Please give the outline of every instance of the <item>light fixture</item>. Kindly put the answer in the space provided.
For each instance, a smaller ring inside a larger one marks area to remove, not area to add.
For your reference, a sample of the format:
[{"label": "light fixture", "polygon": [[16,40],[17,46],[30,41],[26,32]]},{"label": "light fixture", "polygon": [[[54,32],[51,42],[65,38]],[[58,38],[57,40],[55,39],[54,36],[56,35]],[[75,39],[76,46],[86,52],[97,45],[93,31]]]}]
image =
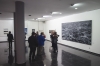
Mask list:
[{"label": "light fixture", "polygon": [[72,5],[74,6],[80,6],[82,4],[78,3],[76,4]]},{"label": "light fixture", "polygon": [[84,3],[78,3],[74,4],[71,4],[72,7],[75,7],[80,6]]},{"label": "light fixture", "polygon": [[0,14],[2,14],[1,12]]},{"label": "light fixture", "polygon": [[36,18],[39,19],[46,19],[44,18]]},{"label": "light fixture", "polygon": [[52,12],[52,15],[57,14],[63,14],[60,12]]},{"label": "light fixture", "polygon": [[53,17],[49,15],[45,15],[42,17],[46,17],[44,18],[49,17]]},{"label": "light fixture", "polygon": [[74,8],[77,10],[79,8]]}]

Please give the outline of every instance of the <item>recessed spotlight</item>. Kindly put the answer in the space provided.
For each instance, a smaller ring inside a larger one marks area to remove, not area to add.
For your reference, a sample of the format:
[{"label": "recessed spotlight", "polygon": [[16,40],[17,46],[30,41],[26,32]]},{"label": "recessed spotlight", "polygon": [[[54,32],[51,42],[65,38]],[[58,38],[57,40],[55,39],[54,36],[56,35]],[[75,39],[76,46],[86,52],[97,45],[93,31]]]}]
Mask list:
[{"label": "recessed spotlight", "polygon": [[77,10],[79,8],[74,8]]},{"label": "recessed spotlight", "polygon": [[53,16],[55,14],[63,14],[60,12],[52,12]]},{"label": "recessed spotlight", "polygon": [[29,16],[31,16],[30,14]]},{"label": "recessed spotlight", "polygon": [[74,6],[74,4],[71,4],[71,6]]},{"label": "recessed spotlight", "polygon": [[47,15],[42,16],[45,17],[51,17],[53,16]]}]

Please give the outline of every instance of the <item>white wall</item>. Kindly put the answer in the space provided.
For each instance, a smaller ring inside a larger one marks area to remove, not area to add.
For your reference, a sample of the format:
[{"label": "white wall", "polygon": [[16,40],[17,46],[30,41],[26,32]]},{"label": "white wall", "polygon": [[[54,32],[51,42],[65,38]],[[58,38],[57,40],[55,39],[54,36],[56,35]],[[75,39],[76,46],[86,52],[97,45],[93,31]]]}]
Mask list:
[{"label": "white wall", "polygon": [[7,28],[9,32],[10,30],[13,34],[14,33],[13,30],[14,29],[13,26],[13,20],[0,20],[0,41],[6,41],[7,40],[7,36],[8,35],[4,34],[4,29],[6,29]]},{"label": "white wall", "polygon": [[25,21],[25,28],[28,28],[28,32],[26,36],[26,39],[28,39],[28,38],[31,34],[32,33],[32,29],[35,29],[35,33],[36,32],[40,30],[44,31],[44,27],[43,24],[45,23],[41,22],[37,22],[29,21]]},{"label": "white wall", "polygon": [[[0,20],[0,41],[7,41],[7,35],[4,34],[3,30],[7,28],[9,32],[10,30],[12,33],[13,35],[14,33],[14,25],[13,20]],[[33,28],[34,29],[36,30],[34,31],[43,30],[44,32],[44,25],[43,24],[45,23],[41,22],[35,22],[26,20],[25,23],[25,28],[29,29],[28,30],[28,32],[26,36],[26,41],[31,34]]]},{"label": "white wall", "polygon": [[[100,9],[97,10],[91,11],[90,11],[82,13],[72,15],[60,18],[48,21],[45,23],[45,32],[47,36],[46,37],[49,41],[50,39],[49,29],[50,30],[56,30],[59,35],[60,35],[59,40],[58,42],[63,44],[66,45],[67,45],[78,48],[89,51],[100,54],[100,48],[99,50],[100,46]],[[65,40],[62,40],[62,35],[61,32],[62,34],[61,28],[61,24],[67,22],[65,23],[70,22],[84,21],[85,20],[92,20],[93,21],[92,24],[92,45],[81,44],[79,43],[69,41]]]}]

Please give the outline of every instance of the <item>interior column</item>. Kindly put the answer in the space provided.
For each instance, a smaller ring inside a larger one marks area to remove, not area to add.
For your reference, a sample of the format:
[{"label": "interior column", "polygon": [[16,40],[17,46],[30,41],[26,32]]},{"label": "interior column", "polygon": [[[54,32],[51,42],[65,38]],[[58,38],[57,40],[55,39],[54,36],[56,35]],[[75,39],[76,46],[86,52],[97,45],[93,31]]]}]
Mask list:
[{"label": "interior column", "polygon": [[26,65],[25,62],[26,64],[25,53],[25,39],[24,26],[24,2],[18,1],[15,2],[15,7],[14,20],[14,32],[15,46],[15,50],[16,54],[15,52],[16,56],[15,54],[16,58],[16,66],[25,66]]}]

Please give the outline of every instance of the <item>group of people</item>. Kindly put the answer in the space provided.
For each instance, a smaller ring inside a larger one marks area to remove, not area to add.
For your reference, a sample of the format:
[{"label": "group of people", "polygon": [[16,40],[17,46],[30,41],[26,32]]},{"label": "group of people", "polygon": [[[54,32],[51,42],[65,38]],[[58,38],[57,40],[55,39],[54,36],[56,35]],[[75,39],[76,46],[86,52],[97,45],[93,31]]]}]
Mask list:
[{"label": "group of people", "polygon": [[[41,32],[40,36],[37,31],[37,33],[33,32],[32,32],[31,36],[28,38],[29,48],[30,48],[29,59],[30,61],[34,61],[35,60],[35,56],[36,50],[37,48],[37,55],[41,55],[43,51],[44,47],[43,48],[45,40],[46,37],[44,33],[45,32]],[[57,43],[59,35],[58,36],[56,32],[52,32],[50,36],[53,50],[54,50],[54,53],[57,53],[58,52],[58,48]],[[13,48],[12,47],[12,44],[13,36],[10,31],[8,35],[7,33],[9,43],[9,47]]]},{"label": "group of people", "polygon": [[58,36],[57,32],[52,32],[50,36],[53,49],[54,53],[58,52],[58,48],[57,43],[59,35]]},{"label": "group of people", "polygon": [[35,59],[35,53],[37,48],[37,55],[41,55],[42,53],[44,44],[45,38],[46,37],[42,31],[40,35],[39,35],[37,31],[37,33],[33,32],[32,31],[32,35],[28,38],[29,48],[30,48],[29,59],[30,61],[34,61]]}]

